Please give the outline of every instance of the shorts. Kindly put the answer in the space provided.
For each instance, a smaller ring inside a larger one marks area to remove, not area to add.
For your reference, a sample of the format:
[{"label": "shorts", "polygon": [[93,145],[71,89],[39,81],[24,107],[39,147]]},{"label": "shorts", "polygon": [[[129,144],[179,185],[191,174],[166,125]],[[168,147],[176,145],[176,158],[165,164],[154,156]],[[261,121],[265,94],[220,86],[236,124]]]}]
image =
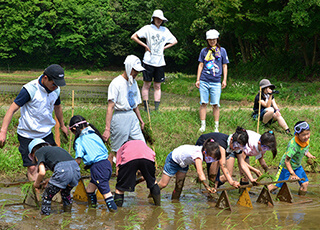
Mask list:
[{"label": "shorts", "polygon": [[[26,167],[37,165],[31,161],[28,155],[29,155],[28,144],[34,139],[26,138],[18,134],[18,140],[20,145],[19,147],[19,151],[21,154],[23,162],[23,166]],[[50,144],[50,145],[55,146],[56,146],[56,144],[52,133],[49,134],[49,135],[43,138],[41,138]]]},{"label": "shorts", "polygon": [[[265,107],[264,109],[263,107],[260,112],[260,121],[263,121],[263,116],[265,115],[266,111]],[[253,113],[252,116],[254,120],[257,120],[258,116],[258,113]],[[265,124],[271,124],[275,122],[276,121],[272,118]],[[275,109],[274,114],[276,111]]]},{"label": "shorts", "polygon": [[112,117],[110,131],[111,151],[116,152],[117,152],[122,145],[127,141],[132,140],[141,140],[145,142],[144,136],[143,136],[138,118],[137,117],[133,110],[128,110],[130,111],[114,111],[114,113]]},{"label": "shorts", "polygon": [[217,82],[212,82],[200,81],[200,86],[199,90],[200,94],[200,104],[208,104],[209,100],[209,95],[210,97],[210,105],[218,105],[219,108],[220,106],[221,87],[221,83]]},{"label": "shorts", "polygon": [[90,182],[97,186],[98,189],[102,195],[109,193],[111,190],[110,191],[109,181],[111,177],[112,171],[112,167],[110,162],[108,161],[110,160],[102,160],[98,162],[92,164],[90,168],[91,176],[91,178]]},{"label": "shorts", "polygon": [[80,170],[80,168],[78,164],[75,160],[70,160],[72,161],[64,161],[60,162],[55,165],[53,174],[49,182],[53,185],[62,189],[64,189],[68,186],[73,187],[77,185],[81,177]]},{"label": "shorts", "polygon": [[143,67],[145,68],[145,71],[143,71],[143,81],[151,82],[154,78],[154,82],[160,83],[165,81],[165,66],[157,67],[156,67],[143,63]]},{"label": "shorts", "polygon": [[167,157],[165,163],[163,171],[163,173],[170,177],[173,177],[178,171],[183,173],[187,173],[189,166],[183,168],[172,159],[172,152],[170,152]]},{"label": "shorts", "polygon": [[[278,171],[276,175],[276,180],[279,181],[284,180],[288,180],[290,177],[290,173],[287,169],[280,165]],[[306,182],[309,181],[305,172],[302,166],[299,166],[298,168],[294,170],[295,174],[300,178],[305,178],[305,180],[303,181],[299,181],[300,186],[301,184]],[[276,186],[280,188],[282,187],[283,183],[277,183]]]},{"label": "shorts", "polygon": [[123,165],[119,165],[119,167],[117,179],[116,189],[123,191],[133,192],[135,188],[136,184],[136,173],[139,169],[146,182],[149,189],[153,187],[156,181],[155,174],[155,162],[145,159],[138,159],[130,161]]}]

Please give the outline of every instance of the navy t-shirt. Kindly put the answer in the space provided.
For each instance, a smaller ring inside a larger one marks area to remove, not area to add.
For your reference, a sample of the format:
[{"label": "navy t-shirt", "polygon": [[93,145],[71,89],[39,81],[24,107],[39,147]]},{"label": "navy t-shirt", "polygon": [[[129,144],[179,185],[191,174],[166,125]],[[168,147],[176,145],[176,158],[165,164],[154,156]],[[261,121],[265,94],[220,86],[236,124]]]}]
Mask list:
[{"label": "navy t-shirt", "polygon": [[57,163],[65,161],[70,161],[75,159],[67,152],[67,151],[62,148],[55,146],[44,146],[35,152],[35,157],[36,157],[38,161],[38,166],[42,161],[46,167],[47,167],[52,171],[54,171],[54,168]]},{"label": "navy t-shirt", "polygon": [[[255,97],[254,101],[254,105],[253,109],[254,113],[258,113],[259,111],[259,92]],[[264,95],[265,94],[261,94],[261,100],[265,100],[266,99]],[[261,105],[261,110],[265,109],[265,107]],[[274,95],[272,95],[272,99],[274,99]]]},{"label": "navy t-shirt", "polygon": [[196,143],[196,145],[202,146],[206,140],[210,138],[217,142],[222,148],[227,149],[228,145],[227,141],[229,136],[229,135],[221,133],[213,132],[212,133],[202,134],[198,139]]}]

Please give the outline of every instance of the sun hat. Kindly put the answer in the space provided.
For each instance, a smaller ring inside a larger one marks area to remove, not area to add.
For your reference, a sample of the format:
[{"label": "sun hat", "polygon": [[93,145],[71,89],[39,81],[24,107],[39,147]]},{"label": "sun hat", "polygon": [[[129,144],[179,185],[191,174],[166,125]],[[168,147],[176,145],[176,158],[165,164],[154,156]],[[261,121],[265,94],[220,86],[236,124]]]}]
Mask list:
[{"label": "sun hat", "polygon": [[155,10],[153,13],[153,14],[151,18],[151,22],[152,22],[154,17],[156,17],[160,19],[164,22],[167,22],[168,21],[167,18],[165,18],[162,10]]},{"label": "sun hat", "polygon": [[265,87],[270,87],[271,89],[275,89],[275,85],[271,84],[269,80],[267,79],[262,79],[259,84],[259,85],[261,88],[262,89],[267,88]]},{"label": "sun hat", "polygon": [[36,138],[34,139],[29,143],[28,147],[29,153],[28,155],[31,161],[32,160],[33,162],[34,158],[32,155],[31,157],[31,153],[34,147],[38,145],[43,143],[47,143],[47,142],[40,138]]},{"label": "sun hat", "polygon": [[206,32],[206,40],[211,39],[215,39],[219,38],[219,32],[217,30],[213,29],[209,30]]},{"label": "sun hat", "polygon": [[44,75],[48,76],[49,77],[53,80],[56,85],[61,86],[65,86],[66,84],[64,78],[64,71],[62,67],[60,65],[56,64],[53,64],[49,66],[44,70]]},{"label": "sun hat", "polygon": [[125,66],[125,71],[128,78],[129,84],[129,86],[132,86],[133,82],[133,76],[132,78],[131,73],[132,69],[136,70],[136,71],[140,72],[146,69],[143,67],[142,67],[140,59],[137,56],[133,55],[128,55],[125,60],[124,62]]}]

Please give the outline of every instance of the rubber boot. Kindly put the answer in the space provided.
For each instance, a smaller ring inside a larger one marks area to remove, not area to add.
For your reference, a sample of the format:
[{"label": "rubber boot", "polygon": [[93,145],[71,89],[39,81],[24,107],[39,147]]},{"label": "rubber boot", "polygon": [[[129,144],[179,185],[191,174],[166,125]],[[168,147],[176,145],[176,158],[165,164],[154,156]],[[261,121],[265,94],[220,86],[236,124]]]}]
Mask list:
[{"label": "rubber boot", "polygon": [[298,195],[303,196],[305,196],[307,192],[308,191],[303,191],[299,189],[298,194]]},{"label": "rubber boot", "polygon": [[[143,100],[144,110],[146,113],[148,110],[148,108],[150,108],[149,105],[149,101],[145,100]],[[150,113],[150,109],[149,110]]]},{"label": "rubber boot", "polygon": [[122,207],[124,200],[124,194],[119,194],[115,193],[114,198],[115,203],[118,207]]},{"label": "rubber boot", "polygon": [[175,200],[179,200],[180,198],[180,197],[182,190],[177,190],[175,189],[172,194],[172,198],[170,199]]},{"label": "rubber boot", "polygon": [[117,206],[113,198],[113,196],[106,198],[105,201],[108,208],[110,212],[116,212],[117,210]]},{"label": "rubber boot", "polygon": [[151,189],[150,187],[150,191],[151,197],[152,197],[154,202],[156,206],[160,206],[161,204],[160,189],[158,185],[159,184],[154,184],[154,185]]},{"label": "rubber boot", "polygon": [[87,193],[88,199],[88,206],[92,208],[96,208],[97,206],[97,198],[95,193],[94,192],[92,193]]},{"label": "rubber boot", "polygon": [[160,101],[154,101],[155,107],[155,111],[158,111],[159,109]]}]

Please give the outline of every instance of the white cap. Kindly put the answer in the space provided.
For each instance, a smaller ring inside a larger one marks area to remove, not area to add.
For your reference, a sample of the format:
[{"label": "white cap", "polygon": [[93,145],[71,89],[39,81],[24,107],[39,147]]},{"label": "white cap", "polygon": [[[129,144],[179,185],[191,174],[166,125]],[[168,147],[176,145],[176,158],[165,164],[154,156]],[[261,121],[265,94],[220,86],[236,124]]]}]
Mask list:
[{"label": "white cap", "polygon": [[213,29],[212,29],[206,32],[206,40],[211,39],[215,39],[219,38],[219,32],[217,30]]},{"label": "white cap", "polygon": [[128,78],[129,83],[130,87],[133,83],[133,76],[132,78],[131,73],[132,69],[136,70],[136,71],[140,72],[146,69],[143,67],[142,67],[140,59],[137,56],[133,55],[128,55],[124,61],[126,74]]},{"label": "white cap", "polygon": [[166,19],[168,18],[165,18],[162,10],[155,10],[153,13],[153,14],[151,18],[151,22],[152,22],[154,17],[156,17],[160,19],[165,22],[169,21]]}]

